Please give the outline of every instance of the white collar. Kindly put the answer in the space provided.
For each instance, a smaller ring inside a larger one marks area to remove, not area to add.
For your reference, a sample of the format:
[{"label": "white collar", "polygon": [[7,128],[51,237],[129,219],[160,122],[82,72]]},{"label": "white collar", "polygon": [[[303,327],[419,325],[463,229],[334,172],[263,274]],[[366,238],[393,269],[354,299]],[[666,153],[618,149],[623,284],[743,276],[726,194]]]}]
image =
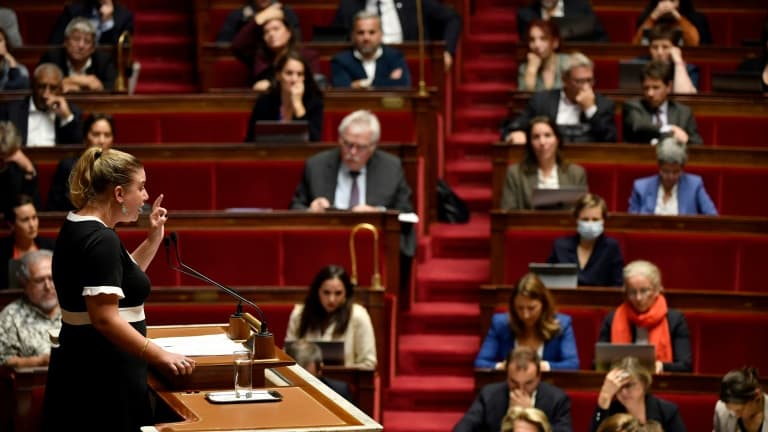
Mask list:
[{"label": "white collar", "polygon": [[376,51],[372,59],[370,60],[365,59],[362,55],[357,49],[353,49],[353,56],[362,62],[369,61],[375,61],[379,59],[383,54],[383,50],[382,46],[379,46]]},{"label": "white collar", "polygon": [[109,226],[99,218],[95,216],[79,215],[72,211],[67,214],[67,220],[74,222],[94,221],[102,223],[102,224],[107,227]]},{"label": "white collar", "polygon": [[70,61],[68,57],[67,60],[67,65],[70,72],[69,75],[86,75],[86,71],[91,67],[92,63],[92,56],[89,56],[84,66],[79,70],[76,69]]}]

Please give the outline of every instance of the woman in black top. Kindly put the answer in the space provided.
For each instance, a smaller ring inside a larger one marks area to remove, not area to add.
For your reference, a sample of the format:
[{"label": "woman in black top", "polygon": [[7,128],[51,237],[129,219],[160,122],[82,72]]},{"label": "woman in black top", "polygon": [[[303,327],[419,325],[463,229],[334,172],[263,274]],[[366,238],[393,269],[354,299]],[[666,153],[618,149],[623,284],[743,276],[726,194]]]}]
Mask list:
[{"label": "woman in black top", "polygon": [[286,123],[294,121],[307,121],[309,126],[309,141],[320,141],[323,119],[323,97],[313,78],[311,70],[305,58],[299,52],[291,51],[279,59],[276,64],[276,71],[275,84],[271,86],[269,91],[263,94],[257,99],[249,120],[245,142],[251,142],[255,139],[254,128],[255,122],[264,120],[273,121],[280,121]]},{"label": "woman in black top", "polygon": [[70,184],[70,199],[78,210],[69,214],[59,233],[53,259],[53,277],[62,312],[62,325],[58,346],[52,349],[43,410],[43,430],[87,430],[136,431],[141,426],[153,423],[147,380],[147,364],[164,372],[177,375],[191,374],[194,368],[194,360],[164,350],[147,339],[143,304],[150,291],[150,282],[144,272],[152,260],[163,237],[167,211],[161,206],[163,195],[155,199],[149,219],[148,238],[129,254],[114,230],[116,224],[136,221],[149,192],[145,189],[146,176],[142,165],[135,157],[123,152],[94,147],[85,151],[74,168]]}]

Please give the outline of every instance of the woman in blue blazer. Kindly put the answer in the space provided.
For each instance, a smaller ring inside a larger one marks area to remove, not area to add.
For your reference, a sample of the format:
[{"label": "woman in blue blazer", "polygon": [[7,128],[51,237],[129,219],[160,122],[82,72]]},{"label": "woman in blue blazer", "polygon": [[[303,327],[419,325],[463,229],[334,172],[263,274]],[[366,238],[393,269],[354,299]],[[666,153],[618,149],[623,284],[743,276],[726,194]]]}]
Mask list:
[{"label": "woman in blue blazer", "polygon": [[579,369],[579,359],[570,315],[556,313],[554,301],[550,293],[537,276],[531,272],[521,278],[510,296],[508,313],[498,313],[493,316],[491,325],[487,335],[475,360],[475,368],[484,368],[503,369],[505,360],[509,351],[519,345],[529,346],[537,350],[542,358],[541,371],[556,370]]},{"label": "woman in blue blazer", "polygon": [[684,173],[683,169],[687,159],[685,146],[671,136],[661,140],[656,147],[660,174],[635,180],[632,193],[629,202],[629,213],[642,214],[673,215],[718,215],[717,209],[705,189],[702,178],[697,175]]}]

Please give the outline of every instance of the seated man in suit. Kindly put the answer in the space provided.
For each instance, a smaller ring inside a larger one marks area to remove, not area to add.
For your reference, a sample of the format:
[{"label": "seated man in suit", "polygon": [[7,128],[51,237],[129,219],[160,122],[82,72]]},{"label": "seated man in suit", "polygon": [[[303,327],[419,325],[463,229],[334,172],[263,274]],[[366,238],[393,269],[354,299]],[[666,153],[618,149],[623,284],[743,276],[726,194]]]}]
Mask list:
[{"label": "seated man in suit", "polygon": [[656,143],[660,138],[671,135],[679,141],[686,144],[702,144],[703,140],[699,133],[691,109],[687,106],[668,99],[672,91],[673,70],[668,63],[654,60],[645,65],[642,72],[643,86],[643,98],[636,98],[625,100],[622,110],[624,142],[633,143]]},{"label": "seated man in suit", "polygon": [[61,326],[61,314],[52,276],[52,252],[48,250],[38,250],[26,254],[22,257],[18,276],[20,285],[24,287],[24,296],[8,304],[0,313],[0,365],[15,367],[45,366],[49,363],[51,344],[49,331],[58,331]]},{"label": "seated man in suit", "polygon": [[61,69],[53,63],[43,63],[35,69],[32,79],[32,95],[20,100],[13,100],[0,105],[0,120],[6,120],[12,122],[16,127],[21,138],[22,145],[29,147],[49,147],[59,144],[82,144],[81,110],[73,104],[70,104],[62,94],[62,87],[63,75]]},{"label": "seated man in suit", "polygon": [[334,56],[331,61],[331,78],[333,87],[341,88],[348,87],[355,88],[410,87],[411,83],[409,70],[403,54],[395,48],[382,45],[382,36],[381,19],[377,14],[364,10],[356,13],[351,36],[353,47]]},{"label": "seated man in suit", "polygon": [[517,12],[517,18],[518,34],[521,40],[528,32],[529,23],[535,20],[540,19],[547,21],[553,19],[560,21],[559,28],[562,40],[597,41],[608,42],[608,37],[592,8],[589,0],[536,0],[526,7],[518,7]]},{"label": "seated man in suit", "polygon": [[554,120],[565,142],[615,142],[617,138],[614,120],[614,103],[609,99],[593,91],[594,78],[593,63],[589,58],[575,51],[562,64],[562,72],[563,88],[537,92],[531,95],[528,105],[518,117],[511,121],[507,121],[502,129],[501,140],[509,143],[522,145],[526,143],[526,131],[529,127],[530,120],[538,116],[546,116]]},{"label": "seated man in suit", "polygon": [[526,346],[519,346],[509,352],[506,362],[507,381],[489,384],[482,388],[469,409],[454,428],[454,432],[500,431],[501,423],[507,412],[514,407],[536,408],[545,413],[554,432],[568,432],[572,430],[570,409],[571,405],[569,397],[560,389],[550,384],[541,382],[540,359],[535,350]]},{"label": "seated man in suit", "polygon": [[58,65],[65,75],[62,85],[63,92],[66,93],[86,90],[95,91],[110,91],[114,88],[117,72],[111,56],[107,53],[96,50],[96,27],[88,18],[78,17],[70,21],[65,30],[65,38],[62,47],[46,52],[41,59],[41,63],[49,62]]},{"label": "seated man in suit", "polygon": [[296,340],[286,347],[286,353],[295,360],[298,365],[305,369],[311,374],[316,377],[334,391],[349,401],[355,404],[350,388],[347,382],[326,377],[322,374],[323,366],[323,356],[321,348],[315,343],[307,340]]},{"label": "seated man in suit", "polygon": [[[355,14],[363,9],[381,16],[383,43],[388,44],[398,44],[404,41],[418,41],[417,10],[415,1],[382,0],[340,0],[337,10],[332,23],[333,27],[343,28],[349,31],[352,27]],[[425,40],[445,40],[444,62],[446,70],[450,68],[453,63],[462,23],[461,19],[455,10],[437,0],[422,0]]]}]

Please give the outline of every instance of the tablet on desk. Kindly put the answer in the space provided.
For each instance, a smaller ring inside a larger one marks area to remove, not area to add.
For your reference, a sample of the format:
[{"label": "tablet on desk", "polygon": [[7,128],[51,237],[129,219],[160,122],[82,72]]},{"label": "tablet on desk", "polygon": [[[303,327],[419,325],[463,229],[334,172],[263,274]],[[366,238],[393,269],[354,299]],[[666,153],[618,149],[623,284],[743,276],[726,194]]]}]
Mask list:
[{"label": "tablet on desk", "polygon": [[556,189],[540,188],[534,188],[532,191],[531,204],[533,209],[554,209],[571,208],[574,202],[587,192],[587,186],[565,186]]},{"label": "tablet on desk", "polygon": [[655,346],[651,344],[615,344],[607,342],[597,342],[595,346],[595,366],[597,371],[609,371],[613,365],[626,357],[635,357],[639,360],[640,364],[647,368],[650,373],[654,373],[655,369]]},{"label": "tablet on desk", "polygon": [[288,122],[259,120],[254,123],[254,143],[261,144],[266,144],[275,143],[279,144],[290,143],[308,143],[309,139],[309,127],[307,121],[294,121]]}]

